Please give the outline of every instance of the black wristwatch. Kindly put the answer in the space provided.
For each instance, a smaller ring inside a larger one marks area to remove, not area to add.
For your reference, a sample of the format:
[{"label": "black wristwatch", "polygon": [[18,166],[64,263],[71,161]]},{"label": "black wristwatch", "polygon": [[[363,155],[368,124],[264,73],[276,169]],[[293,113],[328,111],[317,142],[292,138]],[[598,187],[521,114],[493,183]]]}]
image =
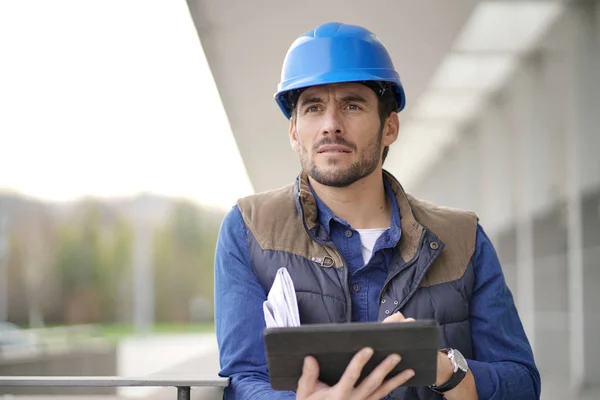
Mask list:
[{"label": "black wristwatch", "polygon": [[434,384],[428,387],[433,391],[441,394],[453,389],[463,380],[466,375],[468,371],[468,365],[463,355],[456,349],[447,348],[439,351],[446,353],[452,364],[453,368],[453,375],[448,381],[438,387]]}]

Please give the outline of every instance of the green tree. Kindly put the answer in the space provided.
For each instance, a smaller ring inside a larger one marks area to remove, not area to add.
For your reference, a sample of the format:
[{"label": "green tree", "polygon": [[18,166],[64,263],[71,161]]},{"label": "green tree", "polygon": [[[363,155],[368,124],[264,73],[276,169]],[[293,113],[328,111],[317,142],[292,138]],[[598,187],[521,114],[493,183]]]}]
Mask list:
[{"label": "green tree", "polygon": [[[29,200],[22,200],[17,203],[13,210],[10,236],[9,261],[8,265],[9,271],[9,304],[11,304],[11,318],[21,323],[34,327],[42,327],[45,323],[45,316],[52,305],[46,300],[51,297],[56,288],[54,272],[52,268],[55,255],[55,230],[54,221],[47,207],[40,202]],[[13,303],[17,307],[12,307]]]},{"label": "green tree", "polygon": [[172,212],[163,225],[158,230],[155,237],[154,246],[155,293],[156,299],[156,317],[158,321],[188,321],[194,317],[190,312],[192,302],[200,300],[205,306],[206,318],[212,318],[213,280],[213,269],[214,249],[218,232],[218,228],[206,211],[190,202],[180,201],[173,207]]},{"label": "green tree", "polygon": [[132,236],[130,224],[125,218],[103,206],[96,201],[88,200],[81,205],[81,213],[77,218],[64,222],[59,232],[60,243],[57,260],[57,269],[60,273],[62,283],[63,303],[65,307],[65,320],[70,323],[115,322],[119,303],[119,279],[129,270]]}]

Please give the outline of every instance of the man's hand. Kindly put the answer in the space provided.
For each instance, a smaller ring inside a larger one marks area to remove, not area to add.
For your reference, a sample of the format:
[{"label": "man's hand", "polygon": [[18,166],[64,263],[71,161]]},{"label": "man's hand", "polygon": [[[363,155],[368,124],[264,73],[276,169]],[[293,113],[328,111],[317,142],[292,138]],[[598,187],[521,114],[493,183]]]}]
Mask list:
[{"label": "man's hand", "polygon": [[[451,362],[445,353],[438,352],[436,380],[435,384],[439,386],[449,381],[453,374],[453,368]],[[413,318],[405,318],[403,314],[399,312],[397,312],[383,320],[383,323],[410,322],[416,320]]]},{"label": "man's hand", "polygon": [[397,387],[403,384],[415,375],[413,370],[406,370],[384,382],[385,378],[400,361],[400,356],[395,354],[390,355],[380,364],[355,389],[355,385],[358,380],[364,367],[373,354],[373,350],[369,348],[364,348],[353,357],[337,384],[331,387],[317,380],[320,372],[318,362],[314,358],[309,356],[305,358],[302,375],[298,383],[296,398],[302,400],[346,399],[353,400],[378,400],[384,397]]},{"label": "man's hand", "polygon": [[413,318],[405,318],[403,314],[399,311],[389,316],[382,321],[384,323],[388,323],[407,322],[413,322],[416,320]]}]

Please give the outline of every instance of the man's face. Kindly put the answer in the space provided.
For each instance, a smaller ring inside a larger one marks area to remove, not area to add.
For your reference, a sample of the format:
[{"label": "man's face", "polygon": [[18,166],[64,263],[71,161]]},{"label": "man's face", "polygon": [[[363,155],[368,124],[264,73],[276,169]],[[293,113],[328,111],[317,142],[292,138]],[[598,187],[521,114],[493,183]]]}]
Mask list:
[{"label": "man's face", "polygon": [[381,155],[384,147],[390,145],[397,137],[397,117],[395,113],[382,124],[379,116],[378,99],[375,93],[364,85],[356,83],[345,83],[311,87],[303,91],[298,100],[295,116],[290,123],[290,138],[293,149],[298,152],[302,168],[312,179],[326,186],[345,187],[369,175],[381,165]]}]

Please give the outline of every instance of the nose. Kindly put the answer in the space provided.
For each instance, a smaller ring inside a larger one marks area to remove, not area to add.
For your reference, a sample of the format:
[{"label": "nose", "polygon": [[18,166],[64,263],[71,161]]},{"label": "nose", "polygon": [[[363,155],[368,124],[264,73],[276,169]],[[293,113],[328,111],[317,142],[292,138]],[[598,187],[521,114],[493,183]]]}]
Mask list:
[{"label": "nose", "polygon": [[325,135],[330,134],[338,135],[343,134],[343,125],[341,117],[339,110],[335,107],[329,107],[324,114],[323,117],[322,133]]}]

